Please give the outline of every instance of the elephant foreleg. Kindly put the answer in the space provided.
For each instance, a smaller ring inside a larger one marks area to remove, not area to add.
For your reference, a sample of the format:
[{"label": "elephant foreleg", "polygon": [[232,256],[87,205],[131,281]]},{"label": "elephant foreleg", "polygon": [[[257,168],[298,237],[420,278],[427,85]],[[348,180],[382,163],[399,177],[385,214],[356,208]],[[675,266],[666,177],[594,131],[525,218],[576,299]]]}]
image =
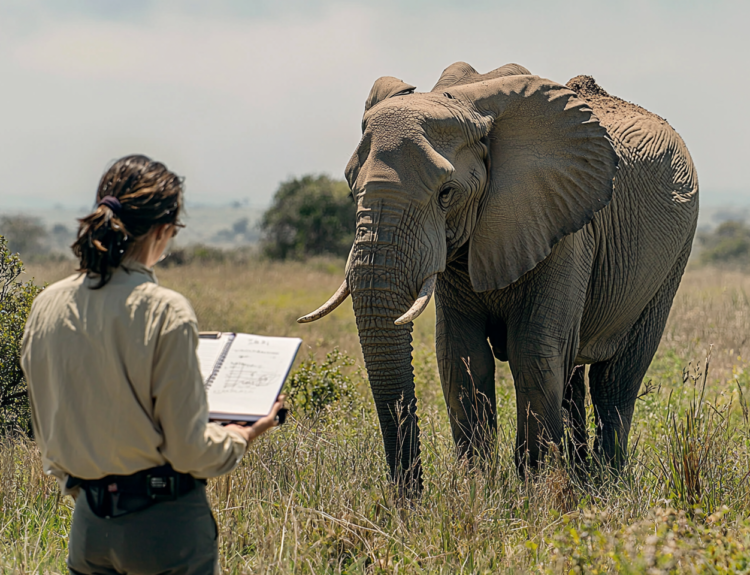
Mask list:
[{"label": "elephant foreleg", "polygon": [[579,330],[585,302],[591,253],[586,235],[574,234],[563,239],[555,247],[552,254],[532,272],[527,282],[520,284],[512,295],[514,304],[507,319],[508,329],[508,359],[514,380],[517,402],[517,445],[516,460],[520,471],[524,472],[527,464],[535,468],[541,461],[550,443],[560,447],[565,426],[562,412],[565,387],[570,378],[578,351],[580,335]]},{"label": "elephant foreleg", "polygon": [[562,413],[564,386],[568,375],[572,369],[572,353],[568,346],[577,346],[577,338],[575,334],[570,334],[569,338],[574,341],[562,342],[549,341],[546,345],[538,340],[545,338],[544,333],[534,339],[529,334],[509,340],[509,361],[516,389],[517,407],[517,416],[516,461],[520,471],[524,474],[527,467],[537,467],[552,443],[560,448],[563,435],[563,417]]},{"label": "elephant foreleg", "polygon": [[495,371],[494,357],[486,336],[486,315],[480,311],[450,306],[453,300],[443,292],[443,296],[437,298],[436,345],[441,382],[449,415],[453,438],[461,455],[466,454],[470,456],[477,452],[483,454],[493,445],[496,432],[496,401],[494,375]]}]

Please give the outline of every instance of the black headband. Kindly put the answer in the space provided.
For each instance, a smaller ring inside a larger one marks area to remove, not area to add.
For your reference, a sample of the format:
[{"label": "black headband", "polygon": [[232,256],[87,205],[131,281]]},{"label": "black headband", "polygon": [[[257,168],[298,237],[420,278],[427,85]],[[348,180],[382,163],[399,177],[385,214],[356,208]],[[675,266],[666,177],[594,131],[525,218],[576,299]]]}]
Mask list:
[{"label": "black headband", "polygon": [[111,195],[107,195],[100,199],[97,204],[99,206],[104,205],[110,208],[115,215],[119,217],[121,210],[122,206],[119,200],[115,197]]}]

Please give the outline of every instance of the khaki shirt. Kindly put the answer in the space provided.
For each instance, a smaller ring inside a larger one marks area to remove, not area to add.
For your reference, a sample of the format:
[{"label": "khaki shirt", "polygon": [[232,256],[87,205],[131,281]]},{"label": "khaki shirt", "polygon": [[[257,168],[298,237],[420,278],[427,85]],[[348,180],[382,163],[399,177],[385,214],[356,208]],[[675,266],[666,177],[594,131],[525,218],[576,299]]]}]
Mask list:
[{"label": "khaki shirt", "polygon": [[110,474],[126,475],[170,462],[174,469],[202,479],[228,473],[239,463],[248,445],[240,435],[208,421],[207,401],[196,353],[198,334],[196,317],[188,301],[182,295],[158,285],[152,270],[131,259],[115,270],[110,281],[102,289],[88,289],[98,281],[78,274],[47,287],[34,301],[24,334],[21,362],[28,381],[33,426],[45,471],[63,481],[68,474],[83,479],[96,479]]}]

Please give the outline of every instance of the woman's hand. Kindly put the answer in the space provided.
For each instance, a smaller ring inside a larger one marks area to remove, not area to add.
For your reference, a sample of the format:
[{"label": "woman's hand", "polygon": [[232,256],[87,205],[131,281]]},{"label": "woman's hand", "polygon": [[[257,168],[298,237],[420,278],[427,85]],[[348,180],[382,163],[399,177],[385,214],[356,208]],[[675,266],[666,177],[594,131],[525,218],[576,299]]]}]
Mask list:
[{"label": "woman's hand", "polygon": [[270,429],[278,425],[276,418],[279,410],[284,407],[284,400],[285,396],[281,395],[277,400],[273,406],[271,412],[266,416],[260,419],[250,426],[237,424],[228,424],[224,428],[233,430],[240,434],[248,443],[248,444]]}]

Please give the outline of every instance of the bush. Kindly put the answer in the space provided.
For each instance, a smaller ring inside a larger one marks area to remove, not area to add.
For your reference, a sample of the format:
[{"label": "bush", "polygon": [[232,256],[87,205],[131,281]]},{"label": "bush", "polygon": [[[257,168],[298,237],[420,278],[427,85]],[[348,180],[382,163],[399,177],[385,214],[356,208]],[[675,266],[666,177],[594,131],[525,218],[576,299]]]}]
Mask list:
[{"label": "bush", "polygon": [[20,364],[20,354],[23,332],[33,299],[42,290],[30,282],[24,283],[16,281],[23,271],[23,265],[19,257],[10,253],[7,240],[0,235],[0,430],[4,433],[19,430],[30,433],[30,412],[26,383]]},{"label": "bush", "polygon": [[194,245],[172,249],[164,260],[160,263],[160,267],[170,267],[188,265],[194,263],[222,263],[226,261],[228,256],[227,251],[218,248],[201,244]]},{"label": "bush", "polygon": [[308,256],[321,255],[347,256],[354,238],[356,207],[350,196],[348,185],[343,181],[334,180],[324,175],[318,176],[306,175],[299,179],[292,179],[282,183],[276,193],[271,207],[265,212],[261,223],[263,252],[269,257],[275,259],[302,259]]},{"label": "bush", "polygon": [[164,260],[159,263],[159,268],[165,268],[194,265],[229,264],[245,265],[257,257],[257,249],[251,246],[243,246],[232,249],[228,249],[202,244],[194,244],[172,249]]},{"label": "bush", "polygon": [[750,228],[743,222],[730,220],[724,222],[711,232],[702,232],[698,234],[697,238],[701,248],[699,259],[701,263],[708,264],[744,268],[750,268]]},{"label": "bush", "polygon": [[289,403],[295,408],[306,414],[310,414],[318,412],[327,406],[343,399],[351,400],[354,396],[354,387],[349,377],[342,372],[342,368],[354,365],[354,360],[343,354],[336,348],[325,356],[327,357],[319,366],[311,354],[291,376],[284,387]]}]

